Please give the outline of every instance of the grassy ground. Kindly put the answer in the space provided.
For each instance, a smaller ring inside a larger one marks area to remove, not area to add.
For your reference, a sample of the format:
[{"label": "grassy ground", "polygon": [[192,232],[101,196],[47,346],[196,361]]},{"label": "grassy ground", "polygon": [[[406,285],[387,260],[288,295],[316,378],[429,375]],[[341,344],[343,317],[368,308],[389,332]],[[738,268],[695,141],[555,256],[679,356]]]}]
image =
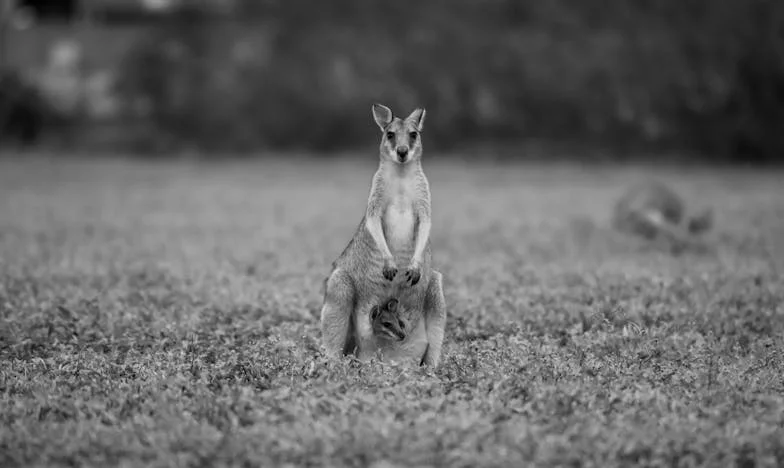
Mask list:
[{"label": "grassy ground", "polygon": [[[323,279],[360,220],[375,160],[316,162],[292,158],[284,161],[214,165],[175,163],[0,161],[0,466],[162,466],[231,465],[422,466],[781,466],[784,462],[784,282],[784,191],[781,174],[759,172],[518,166],[496,167],[434,161],[426,163],[434,198],[434,262],[444,274],[449,316],[442,364],[434,372],[379,364],[327,363],[319,353],[318,315]],[[673,256],[607,230],[610,203],[624,184],[646,175],[659,175],[692,199],[716,205],[718,226],[713,252]]]}]

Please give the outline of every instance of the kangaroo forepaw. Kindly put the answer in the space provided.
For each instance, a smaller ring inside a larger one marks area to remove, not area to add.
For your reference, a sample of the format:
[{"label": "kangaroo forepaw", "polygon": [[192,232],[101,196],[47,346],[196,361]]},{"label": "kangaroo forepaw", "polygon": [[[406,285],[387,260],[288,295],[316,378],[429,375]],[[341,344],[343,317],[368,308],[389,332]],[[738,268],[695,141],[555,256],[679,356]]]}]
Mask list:
[{"label": "kangaroo forepaw", "polygon": [[421,277],[421,270],[417,267],[409,267],[405,272],[404,277],[406,282],[410,286],[414,286],[420,281]]},{"label": "kangaroo forepaw", "polygon": [[384,267],[383,265],[382,273],[385,279],[389,280],[387,281],[392,281],[395,277],[397,275],[398,271],[397,267],[394,264],[390,263],[385,263]]}]

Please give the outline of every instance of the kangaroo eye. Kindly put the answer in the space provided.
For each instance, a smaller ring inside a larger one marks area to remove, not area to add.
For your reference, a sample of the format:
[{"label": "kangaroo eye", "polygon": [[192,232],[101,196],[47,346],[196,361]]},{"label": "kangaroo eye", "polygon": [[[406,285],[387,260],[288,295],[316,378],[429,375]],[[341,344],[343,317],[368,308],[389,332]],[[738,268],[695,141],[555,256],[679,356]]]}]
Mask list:
[{"label": "kangaroo eye", "polygon": [[410,132],[409,135],[411,139],[412,140],[416,140],[417,136],[418,138],[418,133],[416,132]]},{"label": "kangaroo eye", "polygon": [[389,140],[393,140],[395,137],[395,133],[393,132],[387,132],[386,136]]}]

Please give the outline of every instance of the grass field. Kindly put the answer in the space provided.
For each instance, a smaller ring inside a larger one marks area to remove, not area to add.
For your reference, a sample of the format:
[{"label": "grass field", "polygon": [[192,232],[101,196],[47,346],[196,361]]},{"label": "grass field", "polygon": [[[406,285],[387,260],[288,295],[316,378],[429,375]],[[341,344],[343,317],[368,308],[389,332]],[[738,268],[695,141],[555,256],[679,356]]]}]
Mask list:
[{"label": "grass field", "polygon": [[[376,159],[317,161],[293,157],[266,162],[214,164],[32,160],[0,160],[0,466],[376,466],[783,466],[784,458],[784,174],[771,171],[628,168],[527,165],[491,166],[443,159],[424,162],[433,189],[433,262],[444,275],[449,317],[441,365],[436,370],[406,369],[380,363],[327,362],[320,353],[318,319],[324,277],[360,221]],[[675,256],[607,229],[611,202],[624,185],[645,176],[660,176],[691,199],[715,205],[717,226],[711,251]]]}]

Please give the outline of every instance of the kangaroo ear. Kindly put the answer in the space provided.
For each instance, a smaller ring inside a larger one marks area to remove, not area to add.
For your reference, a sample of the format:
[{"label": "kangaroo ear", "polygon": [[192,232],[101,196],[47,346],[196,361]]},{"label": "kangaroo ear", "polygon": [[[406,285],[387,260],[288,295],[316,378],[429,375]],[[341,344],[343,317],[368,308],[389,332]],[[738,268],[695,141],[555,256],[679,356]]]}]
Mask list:
[{"label": "kangaroo ear", "polygon": [[416,126],[418,131],[422,131],[423,125],[425,118],[426,112],[424,108],[417,108],[405,119],[413,122]]},{"label": "kangaroo ear", "polygon": [[392,122],[393,118],[393,114],[391,110],[387,107],[383,105],[377,103],[372,105],[372,113],[375,121],[379,127],[382,131]]}]

